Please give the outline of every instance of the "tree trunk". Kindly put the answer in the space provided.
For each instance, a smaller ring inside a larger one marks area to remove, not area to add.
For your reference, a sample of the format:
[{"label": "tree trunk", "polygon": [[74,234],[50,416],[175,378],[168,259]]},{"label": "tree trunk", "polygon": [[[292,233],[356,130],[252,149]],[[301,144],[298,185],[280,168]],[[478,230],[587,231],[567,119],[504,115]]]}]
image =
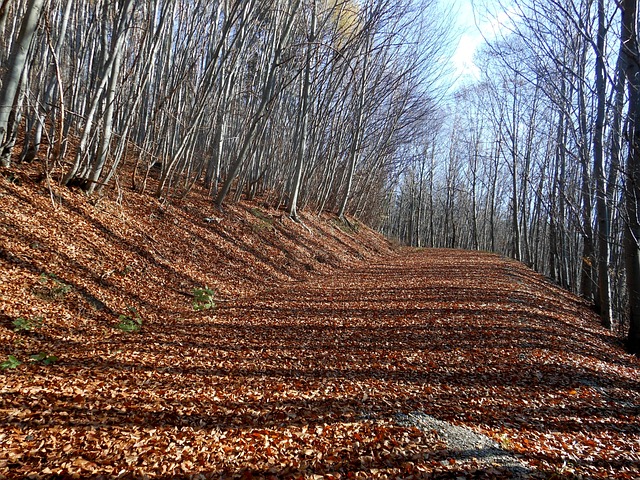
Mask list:
[{"label": "tree trunk", "polygon": [[640,212],[640,81],[640,71],[638,62],[640,58],[637,35],[637,0],[624,0],[622,4],[622,29],[621,40],[626,58],[625,63],[626,76],[628,80],[628,120],[629,124],[628,135],[628,147],[627,166],[625,182],[625,194],[628,224],[625,232],[624,253],[626,270],[629,317],[630,325],[627,340],[628,349],[635,353],[640,353],[640,222],[638,216]]},{"label": "tree trunk", "polygon": [[316,0],[313,0],[311,7],[311,29],[308,41],[301,99],[301,122],[299,128],[299,133],[296,163],[294,175],[287,212],[292,219],[298,221],[297,207],[299,195],[307,143],[307,134],[310,87],[312,47],[314,49],[316,26]]},{"label": "tree trunk", "polygon": [[23,75],[30,46],[35,32],[38,26],[42,10],[47,0],[29,0],[25,16],[23,19],[17,41],[13,45],[8,61],[8,69],[2,80],[2,85],[0,89],[0,165],[4,167],[10,167],[10,159],[13,143],[11,139],[12,134],[9,130],[10,117],[17,114],[15,110],[15,102],[18,97]]},{"label": "tree trunk", "polygon": [[598,0],[598,24],[596,60],[596,116],[594,128],[593,148],[594,152],[594,165],[593,174],[595,178],[596,194],[596,212],[597,234],[597,273],[598,281],[595,301],[597,309],[601,316],[603,326],[611,328],[612,313],[611,308],[611,293],[609,273],[609,243],[610,229],[604,169],[603,138],[604,130],[606,99],[605,64],[604,54],[606,29],[605,20],[605,9],[604,0]]},{"label": "tree trunk", "polygon": [[367,73],[369,57],[368,44],[368,40],[366,40],[362,73],[357,94],[356,107],[353,131],[349,153],[348,167],[345,190],[337,214],[340,219],[344,219],[344,217],[351,192],[359,148],[363,119],[364,99],[367,90],[366,86],[367,82]]}]

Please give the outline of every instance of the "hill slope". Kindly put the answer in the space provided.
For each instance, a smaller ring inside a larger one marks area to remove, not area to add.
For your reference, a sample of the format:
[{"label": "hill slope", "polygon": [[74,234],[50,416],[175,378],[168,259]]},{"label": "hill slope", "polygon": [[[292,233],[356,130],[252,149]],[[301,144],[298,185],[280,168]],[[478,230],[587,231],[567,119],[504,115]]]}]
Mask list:
[{"label": "hill slope", "polygon": [[[435,419],[492,437],[510,455],[519,456],[532,478],[572,478],[573,473],[594,478],[633,478],[640,475],[639,360],[626,355],[583,302],[554,286],[518,263],[485,253],[439,250],[392,252],[385,241],[362,226],[357,233],[343,230],[328,217],[304,217],[306,228],[257,205],[243,204],[219,215],[199,194],[172,207],[129,192],[119,204],[105,198],[93,205],[74,191],[51,192],[17,172],[0,181],[1,211],[0,293],[2,300],[0,360],[12,355],[23,364],[0,374],[0,477],[45,476],[146,477],[331,478],[509,478],[513,471],[455,451],[440,431],[406,419]],[[219,308],[195,311],[193,289],[207,285],[215,290]],[[139,333],[124,332],[117,324],[137,325],[142,323]],[[14,331],[16,319],[22,318],[23,330]]]},{"label": "hill slope", "polygon": [[193,289],[210,287],[222,302],[232,301],[278,282],[304,279],[312,272],[324,272],[391,251],[387,241],[364,226],[348,227],[328,216],[303,215],[304,225],[290,221],[283,213],[250,203],[229,206],[223,216],[202,191],[196,191],[185,200],[174,199],[169,205],[154,198],[129,191],[117,201],[108,198],[88,199],[79,191],[47,187],[44,183],[36,183],[24,171],[4,170],[0,182],[0,276],[4,327],[17,317],[32,318],[44,315],[50,328],[72,331],[85,330],[101,337],[109,336],[118,317],[134,307],[145,320],[156,320],[169,314],[178,315],[192,312]]}]

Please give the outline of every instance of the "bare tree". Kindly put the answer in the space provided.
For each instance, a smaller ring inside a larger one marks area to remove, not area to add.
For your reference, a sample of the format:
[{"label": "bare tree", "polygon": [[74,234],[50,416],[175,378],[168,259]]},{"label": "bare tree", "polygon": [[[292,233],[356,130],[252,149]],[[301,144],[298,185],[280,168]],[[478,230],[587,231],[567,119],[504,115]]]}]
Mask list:
[{"label": "bare tree", "polygon": [[[0,165],[7,168],[10,164],[10,158],[15,141],[18,119],[20,115],[19,105],[26,83],[26,73],[28,69],[28,57],[33,38],[39,24],[42,11],[47,0],[29,0],[17,39],[13,44],[11,52],[7,62],[8,68],[2,79],[2,84],[0,88]],[[6,10],[7,6],[3,4],[3,10]]]}]

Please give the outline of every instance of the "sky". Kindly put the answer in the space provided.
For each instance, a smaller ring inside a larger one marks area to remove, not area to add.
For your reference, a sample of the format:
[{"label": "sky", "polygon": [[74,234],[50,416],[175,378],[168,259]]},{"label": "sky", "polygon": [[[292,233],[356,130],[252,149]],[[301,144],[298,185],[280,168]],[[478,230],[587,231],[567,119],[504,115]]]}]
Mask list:
[{"label": "sky", "polygon": [[507,28],[511,12],[500,5],[508,2],[496,0],[485,0],[481,2],[493,13],[489,14],[474,10],[471,0],[448,0],[457,7],[456,23],[460,31],[459,42],[451,61],[455,70],[456,86],[472,83],[479,80],[481,76],[480,68],[474,62],[474,55],[486,40],[492,40]]}]

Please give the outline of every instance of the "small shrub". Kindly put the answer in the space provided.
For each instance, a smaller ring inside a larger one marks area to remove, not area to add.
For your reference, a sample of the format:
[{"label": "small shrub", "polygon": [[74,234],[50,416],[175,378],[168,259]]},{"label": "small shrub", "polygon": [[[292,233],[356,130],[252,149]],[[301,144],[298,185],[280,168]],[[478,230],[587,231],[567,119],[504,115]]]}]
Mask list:
[{"label": "small shrub", "polygon": [[260,235],[264,233],[265,232],[271,232],[275,231],[275,227],[272,225],[266,222],[259,222],[259,223],[251,225],[251,229],[255,234]]},{"label": "small shrub", "polygon": [[268,223],[273,224],[274,220],[274,219],[264,214],[260,209],[256,208],[251,208],[250,211],[253,215],[263,221]]},{"label": "small shrub", "polygon": [[56,356],[52,355],[48,355],[48,354],[44,352],[40,352],[40,353],[33,355],[31,355],[31,359],[35,362],[39,362],[45,365],[51,365],[55,363],[59,360]]},{"label": "small shrub", "polygon": [[250,211],[254,216],[260,220],[258,223],[252,225],[251,227],[254,232],[259,234],[264,231],[271,231],[275,230],[274,223],[274,219],[264,214],[257,208],[252,208]]},{"label": "small shrub", "polygon": [[41,285],[41,288],[36,290],[34,293],[42,298],[49,300],[59,300],[63,298],[72,291],[73,287],[70,285],[65,283],[54,274],[42,273],[40,276],[39,281]]},{"label": "small shrub", "polygon": [[207,287],[202,288],[195,288],[193,291],[194,300],[193,301],[193,307],[195,311],[200,311],[215,308],[215,292],[211,289]]},{"label": "small shrub", "polygon": [[0,363],[0,369],[4,370],[7,369],[14,369],[18,367],[22,362],[19,361],[15,356],[11,355],[9,355],[6,361]]},{"label": "small shrub", "polygon": [[359,232],[360,228],[360,224],[354,221],[350,221],[345,218],[341,219],[338,218],[333,221],[333,225],[341,230],[345,233],[350,234],[355,234]]},{"label": "small shrub", "polygon": [[137,311],[134,307],[128,307],[130,314],[127,315],[123,314],[119,316],[119,323],[117,327],[124,332],[131,333],[139,332],[141,328],[143,323],[142,319]]},{"label": "small shrub", "polygon": [[27,331],[32,331],[43,327],[43,317],[36,317],[32,319],[26,319],[22,317],[19,317],[12,322],[14,327],[14,332]]},{"label": "small shrub", "polygon": [[132,266],[130,265],[126,265],[122,270],[117,273],[122,276],[124,276],[123,277],[128,275],[134,270]]}]

